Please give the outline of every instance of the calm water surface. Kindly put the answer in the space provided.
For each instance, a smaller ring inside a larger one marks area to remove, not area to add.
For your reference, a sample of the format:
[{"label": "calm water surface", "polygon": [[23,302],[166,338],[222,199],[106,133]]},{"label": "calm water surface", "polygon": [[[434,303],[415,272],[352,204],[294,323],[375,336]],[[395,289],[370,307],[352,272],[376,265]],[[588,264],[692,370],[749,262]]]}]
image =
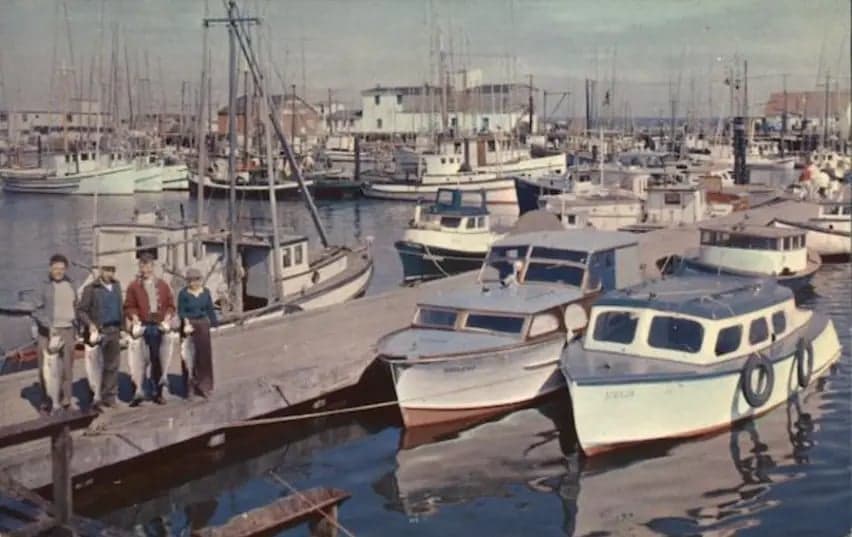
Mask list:
[{"label": "calm water surface", "polygon": [[[814,278],[813,291],[802,297],[803,305],[832,315],[845,351],[836,368],[790,403],[729,432],[688,442],[660,444],[588,461],[578,455],[566,392],[537,405],[483,423],[413,435],[404,432],[394,409],[310,421],[229,437],[229,442],[220,449],[195,448],[157,458],[152,469],[142,466],[117,475],[97,476],[76,494],[80,512],[146,535],[187,535],[190,529],[223,522],[231,516],[288,494],[288,484],[300,489],[316,486],[338,487],[353,493],[342,509],[340,522],[357,536],[438,535],[848,535],[850,530],[850,442],[852,438],[850,332],[850,273],[848,265],[825,266]],[[0,292],[6,297],[39,281],[45,259],[55,249],[83,262],[88,258],[94,205],[90,199],[0,196],[0,253]],[[343,242],[375,237],[376,271],[370,293],[395,288],[403,275],[392,246],[411,214],[411,206],[363,201],[323,205],[320,212],[334,241]],[[177,216],[182,202],[188,215],[194,214],[194,204],[181,194],[99,201],[99,220],[126,219],[136,210],[162,207]],[[279,207],[284,224],[309,231],[309,220],[301,204],[287,202]],[[264,205],[246,202],[241,208],[245,216],[264,217]],[[214,219],[225,218],[225,205],[214,201],[208,207]],[[14,338],[16,330],[8,330],[4,337]],[[289,534],[306,535],[304,528]]]}]

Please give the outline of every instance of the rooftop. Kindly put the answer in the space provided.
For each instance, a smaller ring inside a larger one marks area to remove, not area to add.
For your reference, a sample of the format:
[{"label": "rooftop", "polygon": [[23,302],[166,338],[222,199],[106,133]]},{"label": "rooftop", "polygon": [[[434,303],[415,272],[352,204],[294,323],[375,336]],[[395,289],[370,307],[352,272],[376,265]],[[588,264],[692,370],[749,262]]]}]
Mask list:
[{"label": "rooftop", "polygon": [[657,280],[626,289],[607,293],[596,302],[595,306],[609,306],[652,309],[660,311],[667,311],[711,319],[728,318],[771,306],[789,300],[793,296],[792,291],[770,279],[760,280],[728,276],[702,275],[686,273],[673,277]]},{"label": "rooftop", "polygon": [[534,232],[522,233],[508,236],[497,242],[493,246],[505,246],[528,245],[579,251],[585,251],[591,253],[603,250],[608,250],[638,244],[638,237],[631,233],[611,231],[602,231],[590,229]]},{"label": "rooftop", "polygon": [[506,313],[529,314],[543,311],[579,300],[583,297],[583,293],[578,289],[566,286],[530,284],[512,285],[503,288],[498,282],[485,285],[485,291],[479,287],[470,287],[448,293],[439,293],[420,302],[420,305],[456,309],[501,312]]}]

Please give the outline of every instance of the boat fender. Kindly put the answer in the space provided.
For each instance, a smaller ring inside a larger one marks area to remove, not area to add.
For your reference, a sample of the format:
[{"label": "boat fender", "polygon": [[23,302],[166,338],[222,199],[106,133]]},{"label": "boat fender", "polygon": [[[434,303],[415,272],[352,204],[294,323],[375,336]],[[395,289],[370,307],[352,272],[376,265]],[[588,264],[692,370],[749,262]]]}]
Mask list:
[{"label": "boat fender", "polygon": [[812,342],[808,342],[803,338],[798,341],[796,352],[797,376],[798,383],[800,387],[805,388],[810,382],[812,376],[814,364],[814,351]]},{"label": "boat fender", "polygon": [[[772,364],[767,358],[759,354],[752,354],[747,360],[742,370],[740,383],[743,394],[746,400],[750,406],[756,408],[761,406],[767,402],[771,394],[774,383],[774,372]],[[764,380],[756,390],[752,380],[756,372]]]},{"label": "boat fender", "polygon": [[313,284],[314,284],[318,283],[320,279],[320,275],[317,269],[312,273],[311,280]]}]

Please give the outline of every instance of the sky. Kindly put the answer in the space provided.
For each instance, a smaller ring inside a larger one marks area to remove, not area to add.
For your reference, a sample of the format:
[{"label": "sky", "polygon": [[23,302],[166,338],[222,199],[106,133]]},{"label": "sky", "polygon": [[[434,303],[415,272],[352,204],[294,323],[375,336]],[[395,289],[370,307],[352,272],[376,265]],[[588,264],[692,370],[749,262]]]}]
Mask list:
[{"label": "sky", "polygon": [[[583,114],[583,78],[599,79],[601,86],[613,88],[613,109],[636,115],[668,115],[670,100],[677,100],[679,115],[692,108],[698,116],[728,113],[728,93],[723,81],[730,66],[748,60],[750,113],[758,114],[770,91],[780,91],[785,73],[789,90],[819,90],[827,71],[840,88],[849,87],[850,0],[239,0],[243,11],[262,18],[256,35],[263,56],[270,59],[269,79],[275,92],[294,84],[313,101],[325,100],[330,88],[335,99],[356,107],[360,104],[359,91],[377,85],[421,85],[430,78],[430,43],[438,32],[453,69],[480,68],[486,82],[527,81],[532,73],[535,87],[552,92],[572,92],[555,112],[560,115]],[[18,108],[46,108],[50,102],[52,73],[58,73],[61,66],[71,66],[87,92],[89,68],[100,50],[107,64],[112,48],[112,33],[118,32],[122,59],[126,45],[134,79],[144,75],[146,55],[156,108],[163,99],[170,110],[178,106],[182,82],[198,86],[202,59],[202,23],[206,3],[212,18],[225,15],[220,0],[0,0],[0,103]],[[226,97],[227,31],[219,25],[208,32],[213,61],[214,103],[223,104]],[[549,109],[560,99],[552,96]]]}]

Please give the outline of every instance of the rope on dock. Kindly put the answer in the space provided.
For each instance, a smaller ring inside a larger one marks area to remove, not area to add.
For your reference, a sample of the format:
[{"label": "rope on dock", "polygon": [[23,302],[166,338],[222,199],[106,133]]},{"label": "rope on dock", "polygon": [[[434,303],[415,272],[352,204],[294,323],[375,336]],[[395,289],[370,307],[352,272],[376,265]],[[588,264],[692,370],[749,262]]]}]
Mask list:
[{"label": "rope on dock", "polygon": [[273,470],[270,470],[269,475],[276,481],[287,488],[293,494],[312,507],[324,518],[339,530],[346,534],[349,537],[356,537],[353,533],[341,524],[333,517],[329,515],[323,510],[317,507],[318,506]]}]

